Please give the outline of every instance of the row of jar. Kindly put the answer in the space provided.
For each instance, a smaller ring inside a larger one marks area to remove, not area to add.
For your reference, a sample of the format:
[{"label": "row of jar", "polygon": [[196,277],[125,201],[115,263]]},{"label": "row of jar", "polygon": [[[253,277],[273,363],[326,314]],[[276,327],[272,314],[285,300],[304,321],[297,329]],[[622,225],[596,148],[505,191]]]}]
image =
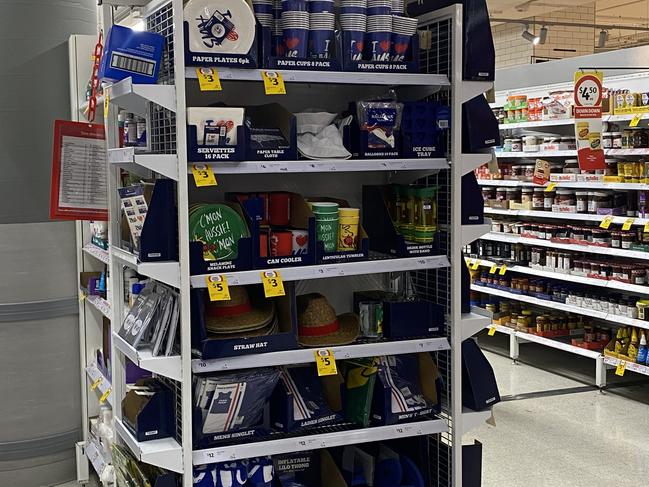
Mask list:
[{"label": "row of jar", "polygon": [[491,274],[487,271],[483,271],[474,281],[475,285],[492,286],[497,286],[502,289],[509,289],[520,294],[531,295],[557,302],[578,307],[633,319],[649,319],[649,313],[645,313],[643,305],[644,301],[635,297],[612,293],[606,293],[603,289],[559,283],[543,278],[513,277],[507,275]]}]

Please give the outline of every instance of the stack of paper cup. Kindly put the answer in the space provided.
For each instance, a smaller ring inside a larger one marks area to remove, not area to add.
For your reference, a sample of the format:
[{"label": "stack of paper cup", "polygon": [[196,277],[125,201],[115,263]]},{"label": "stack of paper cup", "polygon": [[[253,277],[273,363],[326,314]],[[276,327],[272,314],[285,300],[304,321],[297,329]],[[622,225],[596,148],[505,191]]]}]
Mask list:
[{"label": "stack of paper cup", "polygon": [[392,19],[391,55],[390,60],[401,62],[405,59],[411,44],[412,37],[417,31],[418,20],[416,18],[412,18],[397,16],[393,16]]},{"label": "stack of paper cup", "polygon": [[253,10],[256,18],[262,26],[272,28],[274,19],[273,12],[273,0],[253,0]]},{"label": "stack of paper cup", "polygon": [[391,0],[367,0],[367,12],[368,16],[381,15],[391,15],[391,9],[392,7]]},{"label": "stack of paper cup", "polygon": [[[339,19],[342,31],[346,31],[344,38],[350,43],[344,47],[344,55],[349,55],[349,59],[358,61],[362,59],[365,39],[365,33],[367,25],[367,14],[356,12],[355,13],[349,12],[340,14]],[[361,9],[364,13],[365,7],[350,6],[346,7],[345,5],[353,5],[351,0],[343,0],[342,10],[343,13],[347,9]],[[364,4],[364,0],[358,0],[358,4]]]},{"label": "stack of paper cup", "polygon": [[[368,15],[367,20],[367,50],[372,61],[388,61],[390,58],[392,30],[392,15]],[[370,7],[368,7],[368,12],[370,11]]]},{"label": "stack of paper cup", "polygon": [[308,0],[308,9],[310,13],[319,13],[323,12],[330,13],[334,13],[334,0]]},{"label": "stack of paper cup", "polygon": [[307,0],[283,0],[282,4],[281,25],[283,34],[285,51],[284,56],[296,58],[306,58],[307,54],[309,25],[309,19],[308,4]]},{"label": "stack of paper cup", "polygon": [[[309,34],[310,56],[314,58],[327,59],[330,57],[333,41],[334,34],[335,14],[332,12],[324,12],[313,12],[309,13]],[[314,3],[326,3],[324,2],[310,2],[310,5]]]},{"label": "stack of paper cup", "polygon": [[282,7],[282,0],[273,0],[273,5],[272,9],[273,15],[272,38],[272,49],[275,56],[283,57],[285,52],[281,19]]},{"label": "stack of paper cup", "polygon": [[325,252],[331,252],[335,251],[337,247],[339,219],[338,212],[338,204],[333,202],[313,202],[311,206],[316,219],[316,234],[317,240],[323,242]]},{"label": "stack of paper cup", "polygon": [[338,251],[352,251],[357,249],[358,245],[358,233],[360,214],[360,210],[357,208],[339,208],[338,214],[339,216],[338,239],[337,248]]},{"label": "stack of paper cup", "polygon": [[367,15],[367,0],[341,0],[340,9],[340,15],[349,14],[360,14]]},{"label": "stack of paper cup", "polygon": [[404,13],[404,0],[391,0],[391,11],[392,15],[402,16]]}]

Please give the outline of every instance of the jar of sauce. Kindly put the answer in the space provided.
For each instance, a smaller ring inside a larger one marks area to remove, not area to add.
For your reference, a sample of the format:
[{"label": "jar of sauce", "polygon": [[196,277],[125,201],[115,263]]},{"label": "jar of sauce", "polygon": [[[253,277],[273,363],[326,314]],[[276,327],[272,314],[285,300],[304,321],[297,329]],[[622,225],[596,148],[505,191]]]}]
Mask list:
[{"label": "jar of sauce", "polygon": [[588,191],[576,191],[576,209],[577,213],[588,213]]}]

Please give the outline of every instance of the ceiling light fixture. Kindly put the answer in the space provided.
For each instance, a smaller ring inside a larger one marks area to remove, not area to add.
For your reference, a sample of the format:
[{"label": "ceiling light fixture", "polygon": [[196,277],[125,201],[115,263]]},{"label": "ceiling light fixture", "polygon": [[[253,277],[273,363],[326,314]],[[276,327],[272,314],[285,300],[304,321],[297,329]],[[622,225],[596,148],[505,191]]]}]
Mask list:
[{"label": "ceiling light fixture", "polygon": [[540,37],[535,35],[530,32],[529,31],[529,25],[526,25],[525,29],[522,34],[522,37],[528,41],[535,45],[539,44],[540,40]]},{"label": "ceiling light fixture", "polygon": [[607,40],[608,40],[608,31],[602,29],[599,34],[597,46],[599,48],[604,48]]},{"label": "ceiling light fixture", "polygon": [[544,43],[545,45],[546,41],[548,33],[548,29],[544,24],[540,30],[539,37],[539,44],[543,45]]}]

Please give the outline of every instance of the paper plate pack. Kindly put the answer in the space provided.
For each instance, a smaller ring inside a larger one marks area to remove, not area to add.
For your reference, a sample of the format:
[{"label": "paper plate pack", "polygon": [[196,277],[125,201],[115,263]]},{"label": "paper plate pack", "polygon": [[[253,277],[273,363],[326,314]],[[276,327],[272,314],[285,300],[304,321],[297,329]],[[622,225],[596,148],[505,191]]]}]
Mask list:
[{"label": "paper plate pack", "polygon": [[203,245],[203,258],[207,261],[229,260],[237,258],[238,253],[238,242],[240,238],[249,236],[247,225],[241,216],[229,206],[224,204],[204,204],[190,207],[189,226],[190,241],[200,241]]},{"label": "paper plate pack", "polygon": [[221,54],[237,54],[244,55],[248,53],[253,43],[255,35],[255,18],[250,6],[243,0],[190,0],[184,8],[184,19],[188,24],[189,43],[188,48],[192,53]]}]

